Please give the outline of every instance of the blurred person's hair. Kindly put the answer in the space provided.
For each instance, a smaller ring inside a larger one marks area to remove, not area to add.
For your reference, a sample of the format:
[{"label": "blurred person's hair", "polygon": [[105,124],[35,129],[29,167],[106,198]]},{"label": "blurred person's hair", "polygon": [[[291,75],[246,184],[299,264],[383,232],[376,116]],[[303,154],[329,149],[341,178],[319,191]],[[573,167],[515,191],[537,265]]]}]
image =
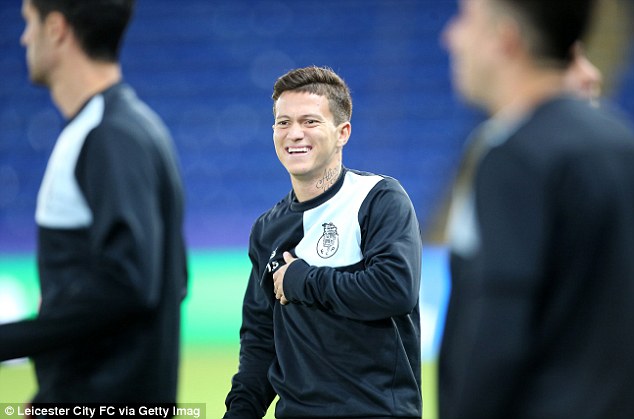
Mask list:
[{"label": "blurred person's hair", "polygon": [[131,18],[134,6],[134,0],[28,0],[38,10],[42,22],[52,12],[59,12],[64,16],[79,42],[82,49],[89,58],[96,60],[110,62],[118,61],[123,35]]},{"label": "blurred person's hair", "polygon": [[575,42],[583,39],[588,32],[597,0],[491,0],[493,5],[512,14],[517,21],[535,59],[560,67],[566,67],[572,62],[573,56],[572,52]]}]

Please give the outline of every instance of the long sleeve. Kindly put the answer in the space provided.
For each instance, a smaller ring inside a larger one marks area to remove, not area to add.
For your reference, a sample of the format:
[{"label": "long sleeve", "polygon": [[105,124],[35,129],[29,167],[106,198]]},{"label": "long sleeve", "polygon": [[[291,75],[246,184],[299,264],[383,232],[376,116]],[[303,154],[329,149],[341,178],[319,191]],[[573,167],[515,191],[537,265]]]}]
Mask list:
[{"label": "long sleeve", "polygon": [[164,246],[165,233],[161,218],[159,170],[154,148],[146,147],[133,139],[127,131],[111,128],[107,138],[89,138],[85,147],[86,158],[82,159],[83,165],[78,165],[77,176],[94,215],[93,225],[90,230],[90,245],[93,254],[98,256],[97,274],[101,276],[103,281],[121,281],[135,293],[136,304],[145,309],[153,309],[160,298],[161,280],[161,259]]},{"label": "long sleeve", "polygon": [[240,333],[240,352],[239,369],[232,379],[232,387],[225,401],[227,412],[223,418],[262,418],[275,397],[275,393],[268,380],[268,370],[275,357],[275,348],[273,332],[273,311],[260,286],[259,266],[257,254],[258,242],[254,239],[259,234],[255,231],[251,234],[249,255],[252,263],[252,268],[243,304],[243,321]]}]

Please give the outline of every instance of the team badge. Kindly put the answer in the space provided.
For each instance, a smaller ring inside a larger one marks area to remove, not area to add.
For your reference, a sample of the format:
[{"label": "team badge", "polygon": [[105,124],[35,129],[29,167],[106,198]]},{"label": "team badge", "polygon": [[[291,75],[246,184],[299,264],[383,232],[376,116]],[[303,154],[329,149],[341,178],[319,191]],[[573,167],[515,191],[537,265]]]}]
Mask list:
[{"label": "team badge", "polygon": [[317,243],[317,252],[320,257],[325,259],[329,258],[334,255],[337,251],[339,246],[339,237],[337,232],[337,228],[332,222],[322,224],[324,230],[323,234],[319,239]]}]

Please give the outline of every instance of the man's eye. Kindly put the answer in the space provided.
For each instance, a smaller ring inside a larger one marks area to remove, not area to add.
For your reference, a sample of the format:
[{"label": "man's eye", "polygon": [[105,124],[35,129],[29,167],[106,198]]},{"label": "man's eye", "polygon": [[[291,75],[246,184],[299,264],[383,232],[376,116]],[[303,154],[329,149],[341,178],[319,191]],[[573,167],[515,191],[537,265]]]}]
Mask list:
[{"label": "man's eye", "polygon": [[316,120],[306,120],[305,124],[309,126],[313,126],[318,124],[318,121]]}]

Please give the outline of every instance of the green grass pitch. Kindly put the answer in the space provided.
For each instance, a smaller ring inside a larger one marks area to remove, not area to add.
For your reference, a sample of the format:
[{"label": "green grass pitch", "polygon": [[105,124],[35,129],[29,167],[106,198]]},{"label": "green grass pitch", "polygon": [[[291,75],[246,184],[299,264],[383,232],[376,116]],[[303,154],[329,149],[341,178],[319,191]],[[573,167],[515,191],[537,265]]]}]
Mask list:
[{"label": "green grass pitch", "polygon": [[[192,252],[189,257],[190,280],[189,293],[183,308],[183,349],[178,401],[182,403],[206,403],[206,418],[221,418],[224,412],[224,400],[229,389],[231,377],[237,369],[238,357],[238,335],[241,319],[241,303],[250,268],[246,250],[242,249],[221,250]],[[36,311],[38,291],[33,257],[29,255],[0,255],[0,284],[11,282],[18,284],[32,314]],[[32,366],[27,360],[17,363],[0,365],[0,403],[21,403],[29,400],[36,388]],[[426,362],[423,366],[423,381],[424,419],[436,419],[436,403],[435,362]],[[274,418],[274,403],[265,418]],[[0,418],[5,413],[0,410]]]}]

